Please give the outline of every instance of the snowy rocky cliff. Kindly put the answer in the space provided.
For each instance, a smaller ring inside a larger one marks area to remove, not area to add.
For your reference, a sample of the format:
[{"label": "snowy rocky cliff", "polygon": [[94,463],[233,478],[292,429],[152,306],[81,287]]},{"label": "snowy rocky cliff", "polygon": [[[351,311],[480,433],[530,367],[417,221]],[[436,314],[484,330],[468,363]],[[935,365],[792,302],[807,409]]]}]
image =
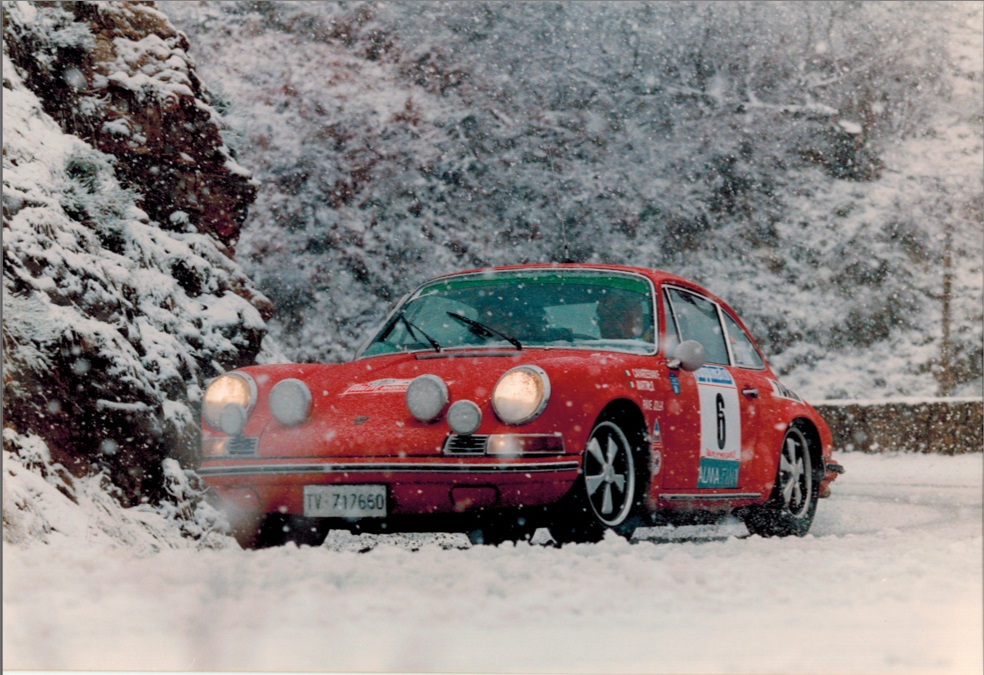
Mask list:
[{"label": "snowy rocky cliff", "polygon": [[72,483],[85,475],[101,474],[124,505],[157,504],[185,480],[178,465],[193,466],[199,446],[197,407],[207,378],[256,360],[273,308],[231,257],[257,184],[235,160],[222,138],[223,124],[197,76],[186,39],[152,3],[109,2],[49,3],[3,2],[3,367],[4,529],[29,500],[29,482],[8,490],[8,477],[28,465],[57,482],[74,499]]}]

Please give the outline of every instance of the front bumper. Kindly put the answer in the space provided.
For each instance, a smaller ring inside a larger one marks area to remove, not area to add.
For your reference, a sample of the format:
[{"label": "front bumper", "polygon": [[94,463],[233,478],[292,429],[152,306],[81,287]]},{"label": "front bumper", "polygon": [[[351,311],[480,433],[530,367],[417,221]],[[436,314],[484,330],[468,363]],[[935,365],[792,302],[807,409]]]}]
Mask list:
[{"label": "front bumper", "polygon": [[830,484],[840,475],[845,473],[845,468],[838,462],[830,458],[824,458],[824,465],[825,473],[819,489],[819,496],[822,498],[828,498],[831,494]]},{"label": "front bumper", "polygon": [[256,514],[273,513],[304,515],[303,487],[315,485],[385,485],[387,493],[388,516],[462,513],[467,511],[532,507],[552,504],[564,496],[577,478],[579,467],[577,459],[572,457],[544,458],[504,458],[484,457],[453,457],[392,459],[385,460],[360,458],[248,460],[214,460],[205,462],[198,472],[226,508],[235,512]]}]

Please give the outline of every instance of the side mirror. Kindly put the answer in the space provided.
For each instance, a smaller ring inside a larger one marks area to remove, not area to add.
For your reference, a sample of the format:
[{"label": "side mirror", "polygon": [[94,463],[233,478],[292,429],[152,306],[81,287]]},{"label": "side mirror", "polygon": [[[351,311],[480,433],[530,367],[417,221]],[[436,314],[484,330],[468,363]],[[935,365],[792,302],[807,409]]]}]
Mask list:
[{"label": "side mirror", "polygon": [[699,342],[692,340],[687,340],[680,343],[674,350],[671,359],[667,362],[667,366],[672,369],[681,369],[691,372],[696,371],[705,364],[705,351],[703,346]]}]

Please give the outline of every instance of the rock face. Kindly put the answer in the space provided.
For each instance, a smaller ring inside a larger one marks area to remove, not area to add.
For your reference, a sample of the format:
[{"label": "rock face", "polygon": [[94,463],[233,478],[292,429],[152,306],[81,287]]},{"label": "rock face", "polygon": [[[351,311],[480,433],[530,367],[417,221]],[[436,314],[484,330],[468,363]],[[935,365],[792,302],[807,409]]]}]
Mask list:
[{"label": "rock face", "polygon": [[858,451],[870,453],[904,451],[950,455],[979,452],[984,444],[984,405],[980,399],[942,399],[879,401],[832,401],[814,406],[830,426],[835,450]]},{"label": "rock face", "polygon": [[235,161],[220,136],[221,123],[189,61],[187,40],[151,2],[71,2],[41,4],[34,21],[19,23],[13,14],[3,22],[11,60],[22,70],[27,87],[39,94],[45,111],[57,120],[65,131],[122,160],[116,165],[121,180],[140,189],[142,208],[160,225],[183,230],[184,213],[199,229],[230,245],[235,244],[248,208],[256,194],[257,185]]},{"label": "rock face", "polygon": [[198,453],[198,406],[206,380],[225,370],[255,361],[273,308],[230,257],[257,185],[237,163],[220,136],[222,123],[195,74],[185,37],[150,3],[3,3],[3,353],[5,452],[17,452],[17,436],[39,436],[49,447],[52,461],[76,473],[105,472],[125,505],[158,500],[164,488],[163,462],[171,457],[193,467]]}]

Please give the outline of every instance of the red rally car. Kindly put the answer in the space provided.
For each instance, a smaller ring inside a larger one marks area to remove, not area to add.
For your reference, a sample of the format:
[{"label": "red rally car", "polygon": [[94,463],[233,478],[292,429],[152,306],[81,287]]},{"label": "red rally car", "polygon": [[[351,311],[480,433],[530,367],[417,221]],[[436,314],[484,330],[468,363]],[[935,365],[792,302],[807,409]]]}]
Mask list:
[{"label": "red rally car", "polygon": [[638,525],[707,522],[732,512],[755,534],[766,536],[804,535],[811,526],[819,499],[842,468],[831,456],[831,436],[825,423],[810,405],[778,381],[739,318],[722,300],[690,281],[661,271],[612,265],[563,264],[505,267],[454,273],[425,283],[403,299],[352,362],[332,365],[302,364],[256,366],[229,372],[210,383],[203,400],[203,462],[199,471],[230,520],[235,535],[245,547],[293,542],[318,545],[333,527],[360,532],[459,531],[478,544],[528,539],[537,527],[546,527],[557,543],[598,541],[608,529],[628,537]]}]

